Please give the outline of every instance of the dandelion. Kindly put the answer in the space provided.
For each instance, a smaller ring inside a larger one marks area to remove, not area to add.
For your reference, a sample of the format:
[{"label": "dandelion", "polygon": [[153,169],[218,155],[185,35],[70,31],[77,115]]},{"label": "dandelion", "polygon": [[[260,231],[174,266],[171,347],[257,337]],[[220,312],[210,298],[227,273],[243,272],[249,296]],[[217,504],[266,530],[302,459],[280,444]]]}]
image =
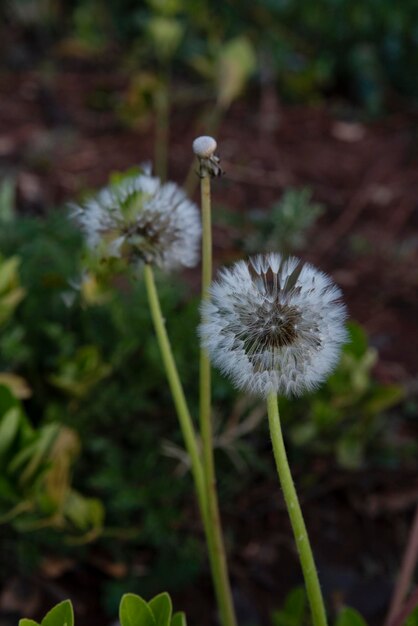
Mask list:
[{"label": "dandelion", "polygon": [[238,262],[230,269],[223,270],[219,280],[211,285],[209,300],[203,302],[200,332],[203,345],[208,351],[214,364],[231,377],[237,387],[259,395],[266,399],[271,439],[277,471],[290,519],[305,581],[314,626],[326,626],[327,622],[325,608],[314,558],[288,463],[281,427],[277,395],[299,395],[318,386],[332,370],[337,362],[341,345],[347,340],[344,325],[346,314],[339,290],[327,275],[293,257],[285,259],[280,254],[268,254],[250,258],[248,262]]},{"label": "dandelion", "polygon": [[345,308],[341,301],[341,292],[327,275],[293,257],[285,259],[278,253],[250,258],[248,262],[238,262],[230,269],[224,269],[219,280],[212,285],[210,301],[202,305],[203,321],[199,329],[203,344],[208,351],[214,364],[222,371],[231,377],[236,386],[251,393],[266,397],[272,392],[286,396],[296,396],[316,388],[327,376],[337,364],[340,348],[347,338],[344,323],[346,315]]},{"label": "dandelion", "polygon": [[72,215],[84,232],[89,246],[101,257],[122,257],[136,265],[147,264],[157,266],[165,270],[177,269],[183,266],[192,267],[198,262],[201,231],[200,215],[197,206],[187,198],[186,194],[173,182],[162,184],[159,178],[151,176],[148,171],[124,178],[121,182],[106,187],[81,205],[72,205]]}]

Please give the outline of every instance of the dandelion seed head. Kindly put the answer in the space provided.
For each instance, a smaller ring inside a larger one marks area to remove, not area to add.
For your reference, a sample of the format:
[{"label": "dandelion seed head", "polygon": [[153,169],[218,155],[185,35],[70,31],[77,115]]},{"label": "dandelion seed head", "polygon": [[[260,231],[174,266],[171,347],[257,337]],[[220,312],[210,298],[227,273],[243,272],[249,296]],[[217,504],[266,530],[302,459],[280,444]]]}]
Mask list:
[{"label": "dandelion seed head", "polygon": [[215,153],[217,146],[217,142],[213,137],[207,136],[200,136],[194,140],[192,145],[193,151],[198,158],[199,164],[199,176],[202,178],[209,176],[210,177],[216,177],[220,176],[224,173],[220,165],[220,158]]},{"label": "dandelion seed head", "polygon": [[231,268],[222,271],[219,279],[211,285],[210,300],[202,304],[202,321],[199,331],[203,346],[207,349],[214,364],[227,375],[231,377],[236,386],[251,393],[265,397],[271,392],[287,396],[297,396],[314,389],[326,378],[337,364],[341,346],[347,339],[345,327],[346,309],[341,300],[341,292],[328,276],[312,266],[293,257],[285,259],[280,254],[267,254],[250,258],[248,262],[240,261]]},{"label": "dandelion seed head", "polygon": [[167,270],[177,269],[182,266],[193,267],[198,262],[201,231],[200,215],[197,207],[175,183],[169,182],[162,184],[159,178],[152,177],[147,170],[138,175],[128,177],[117,183],[103,189],[80,205],[70,205],[72,217],[78,222],[86,237],[88,245],[103,257],[125,257],[134,264],[149,263]]},{"label": "dandelion seed head", "polygon": [[209,136],[200,136],[194,140],[192,145],[193,151],[197,157],[202,158],[207,158],[211,157],[215,153],[217,146],[217,142],[213,137]]}]

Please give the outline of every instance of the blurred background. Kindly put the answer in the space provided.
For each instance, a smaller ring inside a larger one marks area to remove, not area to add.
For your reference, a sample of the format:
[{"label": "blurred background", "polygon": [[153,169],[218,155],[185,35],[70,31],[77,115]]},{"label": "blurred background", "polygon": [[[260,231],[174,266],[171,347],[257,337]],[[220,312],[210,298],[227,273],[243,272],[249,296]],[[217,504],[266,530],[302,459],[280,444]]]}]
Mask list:
[{"label": "blurred background", "polygon": [[[13,625],[21,615],[38,619],[53,603],[71,597],[78,626],[113,624],[122,593],[130,591],[149,597],[165,589],[173,595],[175,608],[186,610],[190,624],[214,625],[216,616],[204,545],[187,461],[153,335],[142,284],[121,275],[115,283],[101,267],[79,284],[84,251],[81,235],[68,219],[67,205],[148,161],[160,178],[174,180],[199,199],[190,143],[199,133],[216,135],[225,175],[213,183],[215,264],[229,263],[250,253],[276,250],[296,254],[329,272],[344,291],[350,313],[350,339],[336,372],[317,393],[282,406],[287,445],[331,616],[345,603],[356,608],[371,626],[384,624],[403,558],[409,557],[409,571],[400,589],[401,600],[413,589],[418,525],[412,526],[418,499],[417,448],[418,360],[416,323],[418,308],[418,5],[415,0],[279,0],[241,1],[169,0],[6,0],[1,3],[0,82],[0,624]],[[225,380],[214,374],[216,452],[220,494],[234,593],[241,625],[303,626],[307,624],[300,598],[301,575],[273,464],[264,409],[255,399],[239,397]],[[199,270],[159,280],[163,308],[190,404],[196,409],[197,341],[196,334]]]}]

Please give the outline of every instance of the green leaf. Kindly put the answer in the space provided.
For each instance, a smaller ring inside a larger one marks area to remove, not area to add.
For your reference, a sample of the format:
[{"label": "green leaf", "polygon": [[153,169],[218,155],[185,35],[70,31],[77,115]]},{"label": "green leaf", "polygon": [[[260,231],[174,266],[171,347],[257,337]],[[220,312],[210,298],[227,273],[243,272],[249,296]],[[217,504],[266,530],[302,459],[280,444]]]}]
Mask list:
[{"label": "green leaf", "polygon": [[367,626],[367,624],[361,615],[354,609],[347,607],[345,607],[339,612],[335,626]]},{"label": "green leaf", "polygon": [[391,385],[383,386],[383,385],[376,388],[373,392],[372,396],[365,403],[364,408],[367,413],[374,415],[382,412],[390,408],[400,402],[405,397],[405,391],[400,385]]},{"label": "green leaf", "polygon": [[15,209],[16,183],[13,178],[9,177],[4,179],[0,186],[0,222],[7,223],[5,222],[10,222],[14,219],[15,213]]},{"label": "green leaf", "polygon": [[336,448],[336,456],[339,464],[346,469],[358,469],[363,464],[364,446],[364,442],[359,438],[358,434],[352,434],[350,433],[338,441]]},{"label": "green leaf", "polygon": [[139,596],[134,594],[128,593],[123,596],[121,600],[119,614],[121,626],[156,626],[156,624],[153,613],[146,601]]},{"label": "green leaf", "polygon": [[0,267],[0,294],[8,291],[15,286],[18,279],[18,268],[20,264],[20,260],[18,256],[14,256],[2,261]]},{"label": "green leaf", "polygon": [[42,469],[42,465],[46,460],[49,452],[58,435],[60,428],[59,424],[47,424],[38,431],[38,437],[33,451],[33,455],[25,468],[19,478],[19,483],[22,485],[31,481],[36,474],[38,470]]},{"label": "green leaf", "polygon": [[6,453],[12,444],[17,434],[21,417],[21,410],[17,407],[12,407],[2,418],[0,424],[0,458]]},{"label": "green leaf", "polygon": [[186,616],[184,612],[177,612],[173,615],[170,626],[187,626]]},{"label": "green leaf", "polygon": [[18,626],[40,626],[38,623],[33,620],[26,618],[22,618],[24,619],[20,619],[19,622]]},{"label": "green leaf", "polygon": [[272,618],[274,626],[302,626],[305,617],[307,601],[306,600],[306,594],[304,588],[299,587],[292,590],[287,596],[282,609],[273,613]]},{"label": "green leaf", "polygon": [[70,600],[65,600],[57,605],[49,611],[42,621],[40,626],[74,626],[74,616],[72,604]]},{"label": "green leaf", "polygon": [[254,50],[252,44],[246,37],[241,36],[231,40],[224,44],[219,53],[217,77],[218,102],[222,109],[227,109],[230,105],[241,93],[245,85],[256,66],[256,59]]},{"label": "green leaf", "polygon": [[169,60],[175,53],[180,43],[184,33],[184,29],[180,21],[174,18],[169,17],[155,16],[148,21],[148,33],[153,44],[156,56],[163,61]]},{"label": "green leaf", "polygon": [[11,408],[20,406],[19,403],[10,390],[6,385],[0,383],[0,415],[4,414]]},{"label": "green leaf", "polygon": [[343,351],[352,354],[357,357],[363,356],[366,352],[368,348],[368,343],[367,336],[364,330],[361,325],[355,322],[351,321],[347,323],[347,329],[349,333],[349,337],[350,339],[349,343],[344,346]]},{"label": "green leaf", "polygon": [[313,440],[317,435],[317,429],[315,424],[311,420],[310,422],[300,423],[293,425],[290,430],[292,442],[297,446],[303,446],[307,444]]},{"label": "green leaf", "polygon": [[86,531],[91,528],[97,530],[102,529],[104,517],[104,509],[102,504],[99,499],[85,497],[71,488],[67,494],[63,511],[65,515],[78,530]]},{"label": "green leaf", "polygon": [[172,604],[171,599],[168,593],[164,592],[154,597],[149,603],[149,606],[153,613],[157,626],[170,626],[171,619],[172,615]]}]

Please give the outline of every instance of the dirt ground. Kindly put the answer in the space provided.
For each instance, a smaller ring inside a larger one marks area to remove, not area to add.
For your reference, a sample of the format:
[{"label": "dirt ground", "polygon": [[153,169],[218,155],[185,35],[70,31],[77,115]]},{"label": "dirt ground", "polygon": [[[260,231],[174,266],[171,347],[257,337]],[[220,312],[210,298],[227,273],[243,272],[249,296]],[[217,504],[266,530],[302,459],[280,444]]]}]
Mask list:
[{"label": "dirt ground", "polygon": [[[215,184],[214,201],[238,211],[272,206],[286,187],[309,186],[326,210],[311,233],[304,257],[332,274],[345,293],[351,316],[365,326],[380,356],[375,375],[384,382],[402,382],[413,396],[417,391],[418,352],[416,348],[418,301],[418,116],[410,112],[395,113],[375,122],[352,121],[351,112],[338,101],[315,107],[284,107],[274,94],[261,94],[234,104],[216,135],[226,175]],[[0,174],[17,177],[19,212],[41,214],[74,197],[83,189],[105,185],[110,173],[153,159],[153,124],[137,130],[123,126],[113,110],[100,110],[92,104],[95,93],[104,92],[117,100],[127,88],[127,79],[112,71],[80,68],[56,72],[52,79],[31,71],[0,74]],[[356,606],[374,626],[382,623],[418,494],[418,482],[413,470],[345,473],[318,462],[317,472],[323,477],[323,489],[303,491],[303,504],[326,594],[334,608],[345,602]],[[227,513],[226,525],[234,530],[232,569],[237,605],[243,624],[255,624],[260,617],[266,624],[271,611],[282,599],[274,594],[281,583],[288,589],[301,582],[285,511],[270,494],[273,485],[254,485]],[[43,598],[53,598],[56,591],[73,596],[79,626],[98,624],[99,582],[106,574],[94,565],[81,571],[77,566],[47,584],[39,577],[36,587]],[[194,107],[172,112],[169,160],[169,177],[182,184],[190,165],[192,139],[204,130],[197,120]],[[187,610],[190,624],[210,624],[213,620],[208,579],[204,574],[193,588],[175,596],[176,607]],[[228,256],[227,233],[216,230],[215,251],[221,257]]]}]

